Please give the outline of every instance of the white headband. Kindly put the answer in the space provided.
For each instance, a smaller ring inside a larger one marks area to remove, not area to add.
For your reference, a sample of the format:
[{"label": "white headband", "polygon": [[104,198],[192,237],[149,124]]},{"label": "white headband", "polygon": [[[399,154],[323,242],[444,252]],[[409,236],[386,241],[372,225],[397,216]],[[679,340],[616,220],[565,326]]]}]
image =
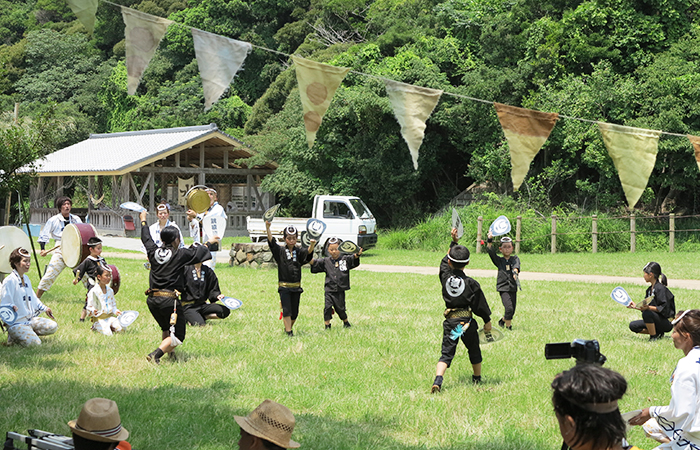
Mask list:
[{"label": "white headband", "polygon": [[690,309],[686,310],[678,317],[671,322],[672,325],[674,326],[680,322],[683,318],[690,310],[688,310]]}]

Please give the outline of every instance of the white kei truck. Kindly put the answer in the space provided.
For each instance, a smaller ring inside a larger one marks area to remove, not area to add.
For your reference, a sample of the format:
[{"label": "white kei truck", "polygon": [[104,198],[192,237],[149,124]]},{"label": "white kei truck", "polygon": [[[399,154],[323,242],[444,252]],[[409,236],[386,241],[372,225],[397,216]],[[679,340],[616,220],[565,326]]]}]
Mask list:
[{"label": "white kei truck", "polygon": [[[376,220],[369,209],[360,198],[352,196],[315,195],[311,218],[319,219],[326,224],[326,228],[317,246],[319,249],[324,248],[327,240],[332,237],[336,237],[344,241],[348,240],[365,249],[375,246],[377,241],[376,228]],[[275,217],[271,224],[271,232],[278,241],[283,241],[283,229],[291,225],[295,226],[299,233],[305,231],[308,218]],[[262,218],[253,218],[247,216],[247,229],[252,242],[260,242],[267,241],[265,222]]]}]

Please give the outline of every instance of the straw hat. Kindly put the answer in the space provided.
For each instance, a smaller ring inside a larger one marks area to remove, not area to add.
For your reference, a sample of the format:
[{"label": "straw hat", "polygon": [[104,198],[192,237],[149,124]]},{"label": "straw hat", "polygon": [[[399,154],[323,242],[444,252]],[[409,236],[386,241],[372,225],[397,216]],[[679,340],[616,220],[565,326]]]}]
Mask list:
[{"label": "straw hat", "polygon": [[68,425],[75,434],[90,440],[102,442],[119,442],[128,438],[129,432],[122,426],[117,404],[112,400],[101,398],[94,398],[87,401],[83,406],[78,419],[68,422]]},{"label": "straw hat", "polygon": [[236,421],[243,430],[252,435],[271,442],[283,448],[299,448],[300,444],[292,440],[291,437],[295,424],[295,419],[289,408],[270,400],[266,400],[246,417],[234,416]]}]

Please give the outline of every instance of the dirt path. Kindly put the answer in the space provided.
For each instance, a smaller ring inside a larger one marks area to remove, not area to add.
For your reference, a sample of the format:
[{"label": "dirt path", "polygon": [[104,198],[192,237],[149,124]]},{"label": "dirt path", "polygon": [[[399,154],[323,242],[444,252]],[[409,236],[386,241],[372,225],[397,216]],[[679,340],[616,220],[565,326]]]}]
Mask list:
[{"label": "dirt path", "polygon": [[[647,285],[641,277],[632,277],[597,275],[587,275],[552,273],[530,272],[522,272],[521,281],[567,281],[587,283],[626,284]],[[406,266],[363,264],[353,270],[361,270],[386,273],[409,273],[438,276],[438,267]],[[669,288],[679,288],[700,290],[700,280],[681,280],[675,279],[669,281]],[[104,252],[103,255],[106,259],[115,258],[146,260],[144,253],[126,253]],[[496,278],[497,270],[467,269],[466,274],[475,277]],[[222,251],[217,254],[217,264],[228,264],[229,260],[228,252]]]}]

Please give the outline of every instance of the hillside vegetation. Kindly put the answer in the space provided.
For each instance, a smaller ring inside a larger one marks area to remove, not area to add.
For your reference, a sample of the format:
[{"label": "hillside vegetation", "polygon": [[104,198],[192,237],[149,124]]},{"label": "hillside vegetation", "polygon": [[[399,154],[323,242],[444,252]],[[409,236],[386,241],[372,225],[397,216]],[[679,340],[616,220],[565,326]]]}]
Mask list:
[{"label": "hillside vegetation", "polygon": [[[97,133],[218,123],[219,128],[253,146],[260,158],[279,162],[277,173],[265,180],[263,187],[276,193],[290,214],[307,214],[312,196],[318,193],[361,195],[384,226],[412,225],[427,212],[437,211],[459,192],[476,182],[497,193],[512,193],[507,145],[492,106],[461,97],[444,95],[429,120],[416,172],[380,80],[351,72],[337,92],[311,150],[306,145],[300,104],[293,67],[285,54],[294,54],[360,72],[470,97],[577,117],[683,134],[700,134],[698,0],[289,0],[123,0],[121,4],[180,23],[170,28],[143,78],[136,96],[127,96],[122,16],[117,8],[100,2],[95,34],[88,35],[63,0],[0,0],[0,110],[9,111],[19,101],[21,117],[36,118],[50,109],[54,116],[71,124],[69,132],[62,133],[55,144],[57,149]],[[571,210],[617,211],[624,206],[624,196],[611,160],[594,125],[562,118],[535,161],[521,190],[513,195],[541,208],[552,205]],[[661,138],[656,166],[638,208],[696,214],[700,208],[697,165],[687,138],[665,136]],[[188,27],[194,27],[283,53],[255,49],[223,98],[205,114],[200,78]]]}]

